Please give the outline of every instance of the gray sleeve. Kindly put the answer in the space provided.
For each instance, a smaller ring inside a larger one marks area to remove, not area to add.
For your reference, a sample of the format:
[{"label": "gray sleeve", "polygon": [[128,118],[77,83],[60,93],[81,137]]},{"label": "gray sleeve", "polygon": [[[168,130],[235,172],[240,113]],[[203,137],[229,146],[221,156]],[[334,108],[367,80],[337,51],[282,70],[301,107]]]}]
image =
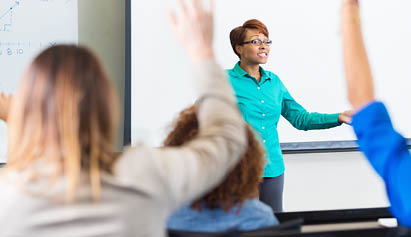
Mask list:
[{"label": "gray sleeve", "polygon": [[196,82],[200,100],[198,107],[198,116],[200,129],[197,137],[185,146],[177,148],[132,148],[117,162],[116,173],[130,182],[134,182],[138,186],[142,186],[153,196],[165,204],[171,209],[175,208],[198,197],[208,191],[220,182],[228,171],[237,163],[244,150],[246,142],[245,124],[238,109],[232,88],[229,84],[224,71],[214,62],[209,61],[196,66]]}]

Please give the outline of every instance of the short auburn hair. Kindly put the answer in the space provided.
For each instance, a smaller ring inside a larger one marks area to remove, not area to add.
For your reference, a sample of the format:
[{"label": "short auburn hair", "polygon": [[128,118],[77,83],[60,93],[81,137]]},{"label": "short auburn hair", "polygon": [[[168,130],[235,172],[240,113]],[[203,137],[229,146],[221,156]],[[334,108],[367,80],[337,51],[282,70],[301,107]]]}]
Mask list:
[{"label": "short auburn hair", "polygon": [[250,19],[252,20],[248,20],[241,26],[239,26],[233,29],[230,33],[230,40],[233,50],[237,56],[241,59],[240,55],[237,52],[235,48],[236,46],[241,44],[245,39],[247,31],[247,29],[252,29],[259,30],[259,32],[263,34],[267,37],[269,37],[269,33],[267,27],[260,21],[256,19]]},{"label": "short auburn hair", "polygon": [[[207,209],[213,209],[221,207],[226,211],[229,211],[231,207],[239,204],[239,211],[242,205],[247,199],[251,199],[257,197],[259,192],[259,186],[262,181],[263,170],[265,162],[263,157],[264,153],[263,149],[260,143],[255,137],[254,132],[249,125],[247,129],[248,142],[246,150],[239,162],[227,176],[223,182],[218,186],[208,193],[196,200],[191,204],[191,208],[200,211],[203,203]],[[192,140],[198,133],[198,129],[197,110],[195,104],[181,111],[175,123],[174,127],[167,137],[164,142],[164,146],[180,146]]]}]

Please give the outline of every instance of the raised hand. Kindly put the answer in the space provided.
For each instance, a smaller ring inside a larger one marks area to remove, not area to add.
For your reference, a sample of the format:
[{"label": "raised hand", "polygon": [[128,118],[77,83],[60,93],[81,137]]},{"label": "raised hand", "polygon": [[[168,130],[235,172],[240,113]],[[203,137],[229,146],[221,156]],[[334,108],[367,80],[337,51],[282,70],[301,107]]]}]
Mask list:
[{"label": "raised hand", "polygon": [[214,59],[213,44],[214,25],[213,16],[213,1],[210,0],[210,10],[206,11],[203,6],[203,0],[187,0],[189,1],[178,0],[178,5],[176,13],[169,11],[169,18],[174,34],[187,51],[192,61],[196,63],[206,60]]},{"label": "raised hand", "polygon": [[7,122],[12,97],[11,95],[7,96],[3,91],[1,94],[0,92],[0,119],[6,122]]},{"label": "raised hand", "polygon": [[343,0],[343,4],[346,5],[351,5],[358,6],[359,5],[359,1],[357,0]]},{"label": "raised hand", "polygon": [[359,20],[359,1],[357,0],[343,0],[342,2],[342,6],[341,11],[342,9],[342,14],[343,22],[345,22],[343,21],[348,19],[345,18],[351,18],[351,20]]}]

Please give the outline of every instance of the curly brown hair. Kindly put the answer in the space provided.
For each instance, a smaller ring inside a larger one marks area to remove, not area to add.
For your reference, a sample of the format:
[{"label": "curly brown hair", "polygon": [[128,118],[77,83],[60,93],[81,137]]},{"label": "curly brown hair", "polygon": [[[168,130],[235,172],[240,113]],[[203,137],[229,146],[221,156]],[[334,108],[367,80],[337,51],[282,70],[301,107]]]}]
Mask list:
[{"label": "curly brown hair", "polygon": [[[193,202],[191,208],[195,210],[201,211],[201,205],[204,204],[207,209],[215,209],[221,206],[227,212],[234,206],[239,204],[239,211],[242,205],[246,200],[257,197],[259,192],[259,185],[262,181],[263,168],[265,163],[263,158],[264,152],[260,142],[256,139],[253,131],[250,126],[247,126],[247,131],[248,141],[247,148],[240,161],[228,175],[222,183],[211,191]],[[181,111],[171,131],[163,143],[164,146],[180,146],[192,140],[198,133],[197,107],[193,105]]]}]

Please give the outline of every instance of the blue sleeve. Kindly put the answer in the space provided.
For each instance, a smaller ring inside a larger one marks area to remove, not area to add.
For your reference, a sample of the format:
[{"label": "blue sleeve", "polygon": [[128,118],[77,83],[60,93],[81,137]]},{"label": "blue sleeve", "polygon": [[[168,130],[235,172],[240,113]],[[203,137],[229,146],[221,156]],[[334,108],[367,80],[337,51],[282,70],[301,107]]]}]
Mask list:
[{"label": "blue sleeve", "polygon": [[388,113],[384,105],[379,102],[374,102],[364,108],[353,116],[352,125],[357,136],[360,149],[365,155],[379,175],[382,177],[385,182],[388,197],[390,201],[391,205],[390,209],[392,213],[398,220],[401,225],[411,227],[411,157],[407,145],[406,139],[394,130]]}]

